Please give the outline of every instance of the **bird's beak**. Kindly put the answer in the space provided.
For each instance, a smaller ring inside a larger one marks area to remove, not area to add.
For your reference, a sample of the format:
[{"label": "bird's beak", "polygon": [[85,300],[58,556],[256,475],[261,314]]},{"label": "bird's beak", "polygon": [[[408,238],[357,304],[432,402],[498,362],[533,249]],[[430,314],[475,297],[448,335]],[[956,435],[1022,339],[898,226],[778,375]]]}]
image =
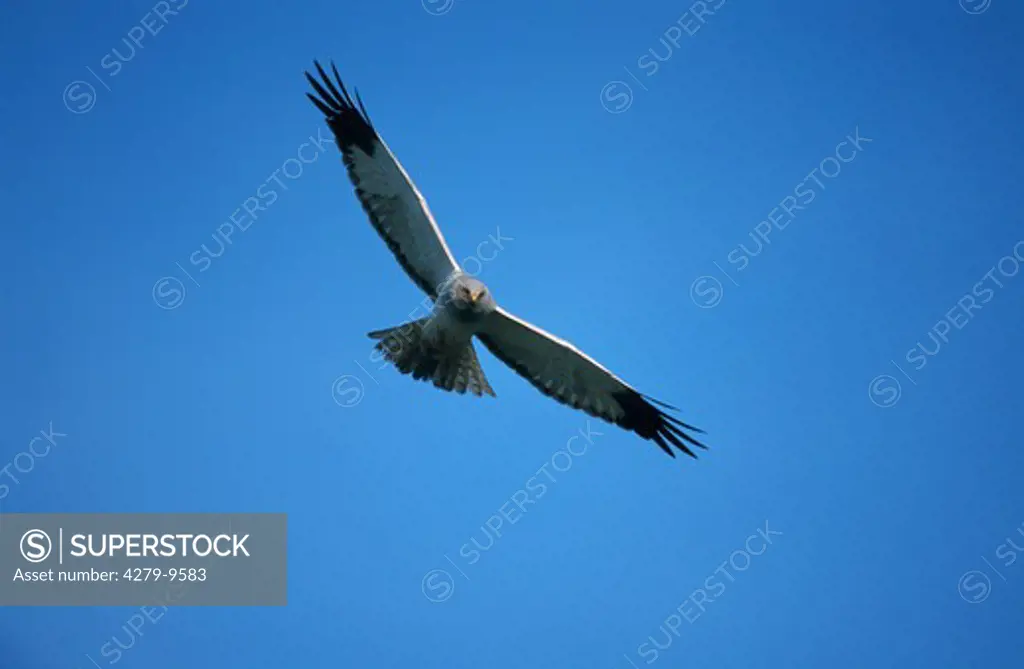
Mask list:
[{"label": "bird's beak", "polygon": [[471,291],[470,296],[471,302],[476,303],[481,295],[482,291],[478,290],[476,291]]}]

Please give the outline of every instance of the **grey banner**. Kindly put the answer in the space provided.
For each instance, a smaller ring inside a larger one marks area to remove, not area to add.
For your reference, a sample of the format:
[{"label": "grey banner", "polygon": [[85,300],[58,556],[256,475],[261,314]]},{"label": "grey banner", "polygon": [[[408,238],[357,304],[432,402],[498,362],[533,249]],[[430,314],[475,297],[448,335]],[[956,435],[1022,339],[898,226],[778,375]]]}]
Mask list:
[{"label": "grey banner", "polygon": [[0,606],[248,606],[284,606],[287,602],[286,514],[1,514],[0,519]]}]

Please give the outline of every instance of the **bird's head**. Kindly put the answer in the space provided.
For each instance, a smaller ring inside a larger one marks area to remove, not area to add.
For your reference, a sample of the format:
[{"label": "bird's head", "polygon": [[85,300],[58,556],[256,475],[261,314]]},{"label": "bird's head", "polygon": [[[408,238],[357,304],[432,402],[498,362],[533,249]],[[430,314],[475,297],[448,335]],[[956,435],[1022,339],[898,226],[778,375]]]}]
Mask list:
[{"label": "bird's head", "polygon": [[450,300],[453,307],[463,313],[475,315],[484,315],[493,311],[497,306],[487,287],[480,281],[471,277],[461,277],[452,283],[450,290]]}]

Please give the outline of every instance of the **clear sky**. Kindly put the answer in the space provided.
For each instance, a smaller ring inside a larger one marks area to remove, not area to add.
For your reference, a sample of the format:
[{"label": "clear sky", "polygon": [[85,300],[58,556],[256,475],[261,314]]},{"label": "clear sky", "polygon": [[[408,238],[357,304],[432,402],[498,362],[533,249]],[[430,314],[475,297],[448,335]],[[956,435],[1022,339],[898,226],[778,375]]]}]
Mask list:
[{"label": "clear sky", "polygon": [[[813,3],[540,1],[200,2],[129,0],[115,3],[17,3],[2,10],[3,286],[0,511],[9,512],[286,512],[289,516],[287,608],[175,608],[131,631],[138,608],[0,608],[0,668],[235,667],[1016,667],[1024,656],[1024,456],[1021,449],[1024,301],[1021,132],[1024,6],[1012,0],[868,0]],[[680,418],[706,428],[710,451],[672,461],[654,445],[547,400],[485,351],[479,354],[498,399],[448,395],[371,361],[368,331],[402,323],[423,299],[365,220],[301,74],[314,58],[333,59],[431,205],[455,254],[485,280],[501,305],[583,348],[640,390],[680,407]]]}]

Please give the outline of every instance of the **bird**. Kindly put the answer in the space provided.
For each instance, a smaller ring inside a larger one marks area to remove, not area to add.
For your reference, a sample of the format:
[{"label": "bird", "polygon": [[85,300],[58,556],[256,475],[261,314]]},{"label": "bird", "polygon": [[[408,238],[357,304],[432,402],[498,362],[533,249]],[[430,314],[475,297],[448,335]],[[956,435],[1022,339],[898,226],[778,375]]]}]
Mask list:
[{"label": "bird", "polygon": [[474,336],[496,357],[548,397],[653,442],[674,459],[673,447],[696,459],[693,447],[708,448],[690,433],[705,432],[667,413],[678,409],[638,391],[575,346],[522,319],[498,305],[488,286],[462,269],[453,256],[425,200],[375,128],[356,88],[352,98],[332,61],[333,80],[317,60],[312,61],[318,76],[304,72],[313,92],[306,92],[333,134],[355,194],[372,225],[409,277],[433,301],[429,316],[368,333],[380,353],[402,373],[446,391],[497,397],[482,368],[473,343]]}]

